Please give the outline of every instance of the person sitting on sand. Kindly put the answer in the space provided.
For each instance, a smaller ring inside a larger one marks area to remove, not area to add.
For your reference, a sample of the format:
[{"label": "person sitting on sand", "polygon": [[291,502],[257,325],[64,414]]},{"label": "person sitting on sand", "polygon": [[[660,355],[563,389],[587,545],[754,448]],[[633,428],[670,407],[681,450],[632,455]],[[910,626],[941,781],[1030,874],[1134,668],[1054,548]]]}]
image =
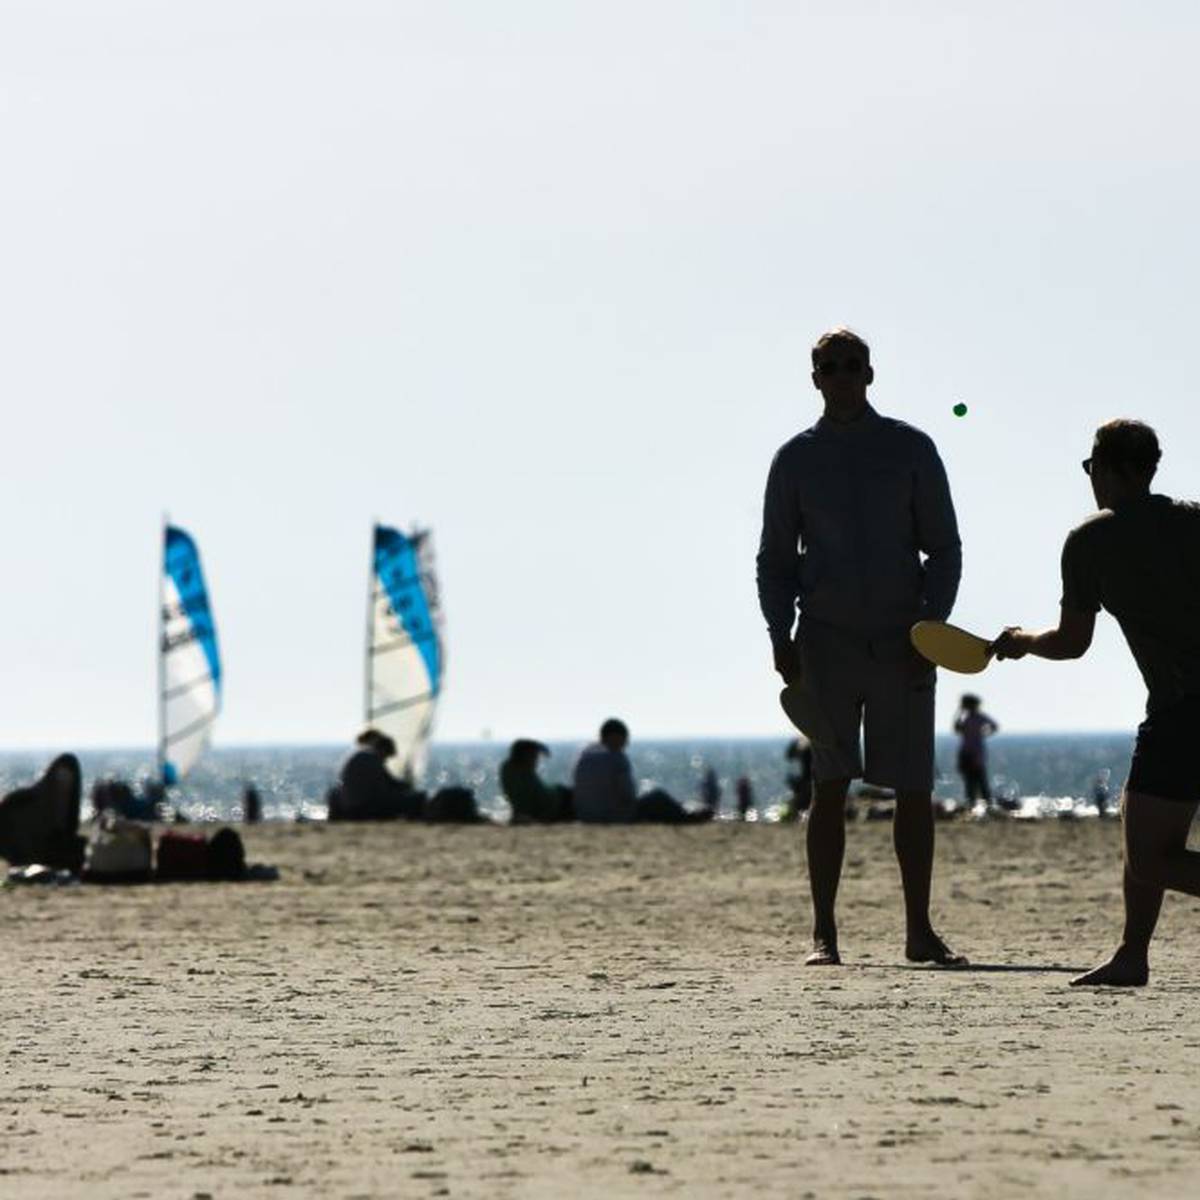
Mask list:
[{"label": "person sitting on sand", "polygon": [[398,779],[387,770],[386,761],[396,754],[396,746],[393,740],[378,730],[369,727],[358,736],[355,749],[344,762],[339,773],[339,783],[331,791],[329,797],[329,820],[358,820],[417,819],[421,817],[423,796],[406,782]]},{"label": "person sitting on sand", "polygon": [[994,644],[998,659],[1019,659],[1028,654],[1055,660],[1080,658],[1091,645],[1096,614],[1102,607],[1117,619],[1148,690],[1146,717],[1139,727],[1122,800],[1124,855],[1124,934],[1110,960],[1071,981],[1073,985],[1143,986],[1149,978],[1148,951],[1166,888],[1200,897],[1200,852],[1187,850],[1188,833],[1200,802],[1200,780],[1195,767],[1195,731],[1200,725],[1200,628],[1196,620],[1197,589],[1200,584],[1200,507],[1149,491],[1161,454],[1156,433],[1146,424],[1133,420],[1113,420],[1097,429],[1090,457],[1082,461],[1099,511],[1068,534],[1061,558],[1062,596],[1058,627],[1036,633],[1008,626]]},{"label": "person sitting on sand", "polygon": [[953,728],[960,738],[957,760],[958,769],[962,777],[967,803],[972,806],[979,798],[991,807],[991,794],[988,776],[986,739],[998,731],[998,724],[980,709],[981,700],[978,696],[968,693],[961,696],[959,710],[954,719]]},{"label": "person sitting on sand", "polygon": [[576,819],[586,823],[629,823],[634,822],[674,824],[704,822],[712,819],[714,809],[705,807],[691,813],[663,789],[655,789],[639,797],[636,792],[631,764],[625,752],[630,733],[624,722],[610,717],[601,725],[599,741],[588,746],[581,752],[574,769],[574,800]]},{"label": "person sitting on sand", "polygon": [[507,760],[502,763],[499,773],[501,788],[511,807],[513,824],[558,822],[572,819],[573,813],[570,788],[546,784],[537,773],[540,757],[551,753],[545,744],[535,740],[522,738],[512,742]]},{"label": "person sitting on sand", "polygon": [[41,777],[31,786],[15,790],[0,800],[0,855],[14,865],[40,864],[78,872],[82,864],[84,841],[78,834],[82,787],[81,769],[77,758],[70,753],[56,757]]}]

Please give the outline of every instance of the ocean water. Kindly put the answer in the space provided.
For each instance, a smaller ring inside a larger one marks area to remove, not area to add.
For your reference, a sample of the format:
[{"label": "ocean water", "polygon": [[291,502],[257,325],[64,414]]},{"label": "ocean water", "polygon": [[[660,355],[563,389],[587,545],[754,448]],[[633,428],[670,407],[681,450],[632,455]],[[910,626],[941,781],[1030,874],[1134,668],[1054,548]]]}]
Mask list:
[{"label": "ocean water", "polygon": [[[1133,734],[999,735],[990,742],[990,772],[996,794],[1020,803],[1018,815],[1029,817],[1062,815],[1094,816],[1093,793],[1098,779],[1105,780],[1115,803],[1127,773]],[[339,746],[214,747],[171,799],[194,820],[238,820],[243,786],[252,782],[261,794],[265,819],[324,819],[324,796],[347,749]],[[788,794],[787,777],[793,766],[784,756],[788,743],[784,738],[726,740],[707,739],[633,742],[630,755],[641,790],[661,786],[683,802],[698,800],[701,780],[707,768],[715,769],[722,789],[722,816],[732,811],[736,779],[745,776],[751,781],[758,819],[775,820]],[[434,743],[425,785],[428,790],[452,784],[473,788],[482,811],[500,820],[507,816],[507,804],[500,795],[497,777],[507,743]],[[137,782],[148,777],[155,765],[152,749],[87,750],[80,753],[86,796],[96,778],[111,776]],[[0,794],[34,779],[51,757],[52,753],[0,752]],[[962,801],[962,787],[955,770],[956,738],[947,735],[938,737],[936,796],[949,803]],[[550,782],[569,782],[572,761],[584,743],[553,743],[551,757],[543,761],[542,775]]]}]

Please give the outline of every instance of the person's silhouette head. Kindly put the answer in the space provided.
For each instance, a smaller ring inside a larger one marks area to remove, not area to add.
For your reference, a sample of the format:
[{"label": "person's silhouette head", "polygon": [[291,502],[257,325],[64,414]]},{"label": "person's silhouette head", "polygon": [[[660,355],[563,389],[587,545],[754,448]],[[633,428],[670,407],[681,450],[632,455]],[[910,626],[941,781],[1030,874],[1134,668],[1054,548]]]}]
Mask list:
[{"label": "person's silhouette head", "polygon": [[976,695],[968,693],[961,696],[960,703],[960,707],[967,712],[974,712],[979,709],[981,702],[980,698]]},{"label": "person's silhouette head", "polygon": [[1089,475],[1095,500],[1099,508],[1112,508],[1126,501],[1147,495],[1161,456],[1161,452],[1155,431],[1143,422],[1129,419],[1116,419],[1101,425],[1096,431],[1091,454],[1083,463],[1084,470]]},{"label": "person's silhouette head", "polygon": [[866,389],[874,380],[869,347],[863,338],[848,328],[839,327],[822,334],[812,349],[812,382],[821,393],[825,402],[825,415],[836,421],[847,422],[859,417],[867,406]]},{"label": "person's silhouette head", "polygon": [[544,743],[531,739],[518,739],[511,744],[509,755],[509,760],[517,767],[524,770],[536,770],[541,754],[550,755],[550,750]]},{"label": "person's silhouette head", "polygon": [[600,729],[600,741],[608,750],[623,751],[629,742],[629,732],[627,727],[621,720],[614,718],[606,719]]},{"label": "person's silhouette head", "polygon": [[394,740],[379,730],[369,727],[357,736],[357,744],[376,753],[386,761],[397,753],[397,748]]}]

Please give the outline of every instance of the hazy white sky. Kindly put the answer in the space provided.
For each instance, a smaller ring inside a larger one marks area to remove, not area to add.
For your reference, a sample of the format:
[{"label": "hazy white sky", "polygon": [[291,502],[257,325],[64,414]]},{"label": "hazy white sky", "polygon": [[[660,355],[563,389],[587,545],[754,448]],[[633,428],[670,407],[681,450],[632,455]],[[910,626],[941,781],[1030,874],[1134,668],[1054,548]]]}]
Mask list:
[{"label": "hazy white sky", "polygon": [[[435,528],[447,615],[449,671],[439,737],[586,736],[607,713],[623,714],[637,735],[784,733],[752,576],[763,481],[774,448],[818,414],[806,352],[823,327],[849,322],[872,341],[876,406],[932,433],[948,466],[964,539],[965,572],[955,619],[982,632],[1056,617],[1061,538],[1092,506],[1080,462],[1101,419],[1134,414],[1155,424],[1165,445],[1160,490],[1196,497],[1200,425],[1190,350],[1200,316],[1198,9],[1192,3],[1077,3],[539,2],[109,3],[4,0],[0,7],[0,390],[5,414],[0,494],[0,747],[151,743],[155,733],[154,651],[159,523],[164,510],[196,536],[205,560],[226,665],[226,704],[217,742],[339,740],[358,725],[370,520]],[[1145,695],[1114,623],[1103,617],[1091,655],[1079,664],[998,664],[974,683],[1008,729],[1131,728]],[[942,676],[942,726],[964,681]]]}]

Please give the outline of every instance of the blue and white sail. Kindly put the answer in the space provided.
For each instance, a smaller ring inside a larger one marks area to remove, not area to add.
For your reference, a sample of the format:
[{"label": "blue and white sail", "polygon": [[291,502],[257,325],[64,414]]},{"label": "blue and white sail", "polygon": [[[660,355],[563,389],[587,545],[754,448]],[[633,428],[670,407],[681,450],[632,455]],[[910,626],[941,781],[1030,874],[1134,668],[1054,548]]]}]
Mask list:
[{"label": "blue and white sail", "polygon": [[221,668],[215,625],[196,543],[183,529],[167,524],[164,530],[164,550],[160,592],[159,688],[159,761],[162,783],[169,787],[182,781],[209,744],[212,727],[221,705]]},{"label": "blue and white sail", "polygon": [[365,702],[366,724],[385,732],[395,743],[398,751],[389,764],[393,773],[416,782],[422,777],[437,703],[442,687],[444,660],[441,612],[430,531],[420,530],[407,535],[391,527],[376,525],[374,529],[368,612]]}]

